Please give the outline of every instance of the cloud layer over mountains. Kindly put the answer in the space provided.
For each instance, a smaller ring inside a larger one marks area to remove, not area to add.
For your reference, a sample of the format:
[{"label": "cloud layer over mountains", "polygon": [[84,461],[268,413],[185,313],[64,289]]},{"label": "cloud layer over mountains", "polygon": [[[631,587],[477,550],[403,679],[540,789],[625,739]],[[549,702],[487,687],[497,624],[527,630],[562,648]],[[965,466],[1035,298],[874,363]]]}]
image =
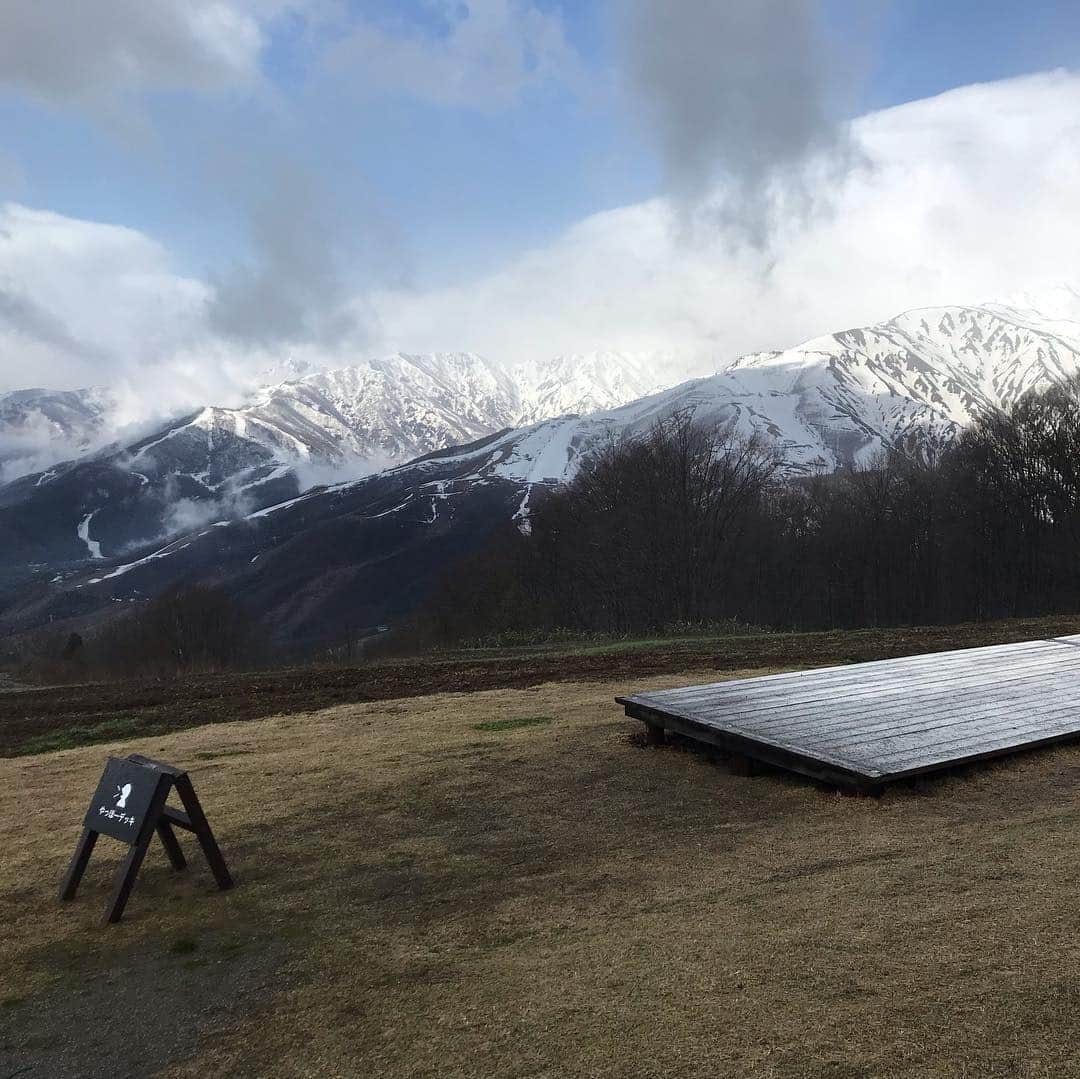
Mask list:
[{"label": "cloud layer over mountains", "polygon": [[[1080,77],[1059,72],[971,87],[863,117],[853,124],[850,137],[864,164],[839,176],[830,167],[806,173],[832,211],[806,219],[796,212],[775,221],[768,246],[733,244],[729,227],[686,239],[675,200],[663,197],[586,218],[546,246],[527,252],[487,277],[435,291],[385,288],[332,297],[331,321],[304,322],[305,292],[280,294],[262,277],[217,282],[180,273],[170,252],[151,237],[129,228],[75,219],[10,203],[0,209],[0,388],[108,384],[127,396],[129,419],[213,400],[228,403],[289,355],[324,367],[345,365],[362,352],[472,350],[512,363],[601,348],[640,352],[674,349],[720,362],[744,352],[782,346],[826,330],[872,322],[908,307],[987,300],[1079,279],[1080,219],[1074,204],[1080,185]],[[273,244],[275,274],[294,255],[306,275],[302,229]],[[265,317],[287,321],[288,335],[252,334],[251,313],[269,305]],[[307,287],[333,293],[338,283],[315,277]]]},{"label": "cloud layer over mountains", "polygon": [[596,339],[613,348],[703,350],[723,360],[748,351],[777,347],[841,326],[865,324],[905,308],[992,299],[1023,288],[1035,291],[1076,277],[1080,222],[1073,197],[1080,179],[1080,78],[1061,72],[959,90],[864,117],[853,124],[852,137],[866,163],[837,182],[822,176],[833,211],[806,221],[796,215],[778,223],[768,250],[732,246],[723,231],[684,243],[676,209],[662,198],[588,218],[547,248],[533,251],[486,280],[434,294],[381,296],[383,330],[390,341],[428,347],[437,339],[469,335],[469,347],[496,354],[542,348],[556,353]]}]

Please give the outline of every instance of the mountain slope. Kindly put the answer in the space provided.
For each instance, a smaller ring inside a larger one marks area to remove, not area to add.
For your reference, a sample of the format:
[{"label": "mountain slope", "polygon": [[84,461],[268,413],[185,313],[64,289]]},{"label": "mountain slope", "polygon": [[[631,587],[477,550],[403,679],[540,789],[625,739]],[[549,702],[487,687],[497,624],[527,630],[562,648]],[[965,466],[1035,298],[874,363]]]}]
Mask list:
[{"label": "mountain slope", "polygon": [[208,409],[130,445],[57,466],[0,487],[0,541],[6,556],[0,568],[0,581],[17,579],[37,565],[62,569],[66,564],[101,560],[194,528],[204,521],[239,515],[295,495],[299,489],[296,476],[259,442],[236,435],[230,425],[220,423],[216,410]]},{"label": "mountain slope", "polygon": [[508,372],[482,357],[469,353],[422,355],[397,354],[352,367],[313,374],[262,391],[250,406],[229,412],[238,433],[263,438],[298,458],[329,465],[363,461],[368,472],[447,446],[464,442],[517,423],[521,410],[520,390]]},{"label": "mountain slope", "polygon": [[466,443],[507,427],[516,427],[569,413],[585,413],[612,408],[667,387],[660,372],[671,367],[660,358],[606,352],[557,357],[535,368],[508,369],[473,353],[395,354],[351,367],[315,373],[262,390],[250,404],[236,410],[215,409],[215,422],[241,437],[252,438],[269,449],[292,455],[295,462],[344,468],[351,473],[374,472],[448,446]]},{"label": "mountain slope", "polygon": [[492,467],[507,453],[503,438],[495,436],[472,448],[444,453],[369,477],[308,492],[237,518],[213,521],[173,541],[147,547],[120,559],[89,559],[81,565],[70,565],[33,587],[9,587],[0,612],[0,625],[6,633],[23,633],[44,625],[85,626],[180,581],[203,580],[221,583],[265,620],[279,646],[308,646],[335,641],[402,616],[422,600],[434,579],[456,558],[474,549],[520,508],[527,485],[498,475]]},{"label": "mountain slope", "polygon": [[[333,370],[305,370],[305,364],[287,361],[263,373],[274,380],[258,389],[239,407],[192,409],[218,428],[257,442],[289,463],[325,469],[344,469],[353,475],[376,471],[448,445],[458,444],[509,426],[517,426],[568,412],[583,412],[612,407],[672,384],[672,358],[609,352],[560,357],[534,368],[509,368],[472,353],[392,354]],[[117,425],[117,403],[107,390],[58,391],[34,389],[0,395],[0,480],[10,480],[80,457],[122,437]]]},{"label": "mountain slope", "polygon": [[1037,320],[996,308],[942,308],[911,312],[870,328],[849,330],[813,340],[787,351],[743,356],[717,373],[606,411],[549,422],[507,436],[508,455],[500,474],[534,482],[561,482],[571,478],[580,460],[601,440],[641,432],[675,412],[691,412],[701,423],[729,426],[744,437],[758,436],[778,448],[790,476],[863,464],[885,448],[934,456],[978,416],[1010,406],[1029,390],[1043,388],[1080,372],[1080,326],[1057,325],[1053,333],[1037,327]]},{"label": "mountain slope", "polygon": [[[961,428],[978,416],[1011,405],[1029,390],[1041,388],[1080,372],[1080,324],[1056,323],[1051,330],[1036,317],[998,307],[926,309],[907,313],[873,327],[845,331],[814,340],[788,351],[742,357],[722,372],[731,380],[732,395],[783,396],[798,424],[796,442],[805,442],[806,431],[819,431],[820,467],[827,468],[861,459],[883,447],[910,447],[930,455],[949,443]],[[788,411],[773,404],[772,412]]]}]

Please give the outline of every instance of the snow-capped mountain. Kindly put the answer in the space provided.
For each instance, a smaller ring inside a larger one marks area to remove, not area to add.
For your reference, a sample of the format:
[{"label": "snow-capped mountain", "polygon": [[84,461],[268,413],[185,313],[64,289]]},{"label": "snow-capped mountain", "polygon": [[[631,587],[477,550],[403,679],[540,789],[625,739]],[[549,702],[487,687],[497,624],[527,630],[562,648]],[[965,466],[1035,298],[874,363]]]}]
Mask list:
[{"label": "snow-capped mountain", "polygon": [[794,468],[830,470],[840,465],[864,462],[884,446],[932,455],[953,440],[960,429],[981,414],[1008,407],[1027,391],[1044,387],[1080,372],[1080,323],[1050,319],[996,305],[981,307],[948,307],[916,310],[867,328],[848,330],[816,339],[788,351],[743,356],[722,370],[713,389],[728,399],[741,427],[774,437]]},{"label": "snow-capped mountain", "polygon": [[63,391],[34,388],[0,394],[0,478],[9,479],[47,466],[62,458],[79,456],[99,447],[107,440],[115,402],[109,391],[99,388]]},{"label": "snow-capped mountain", "polygon": [[58,567],[85,560],[98,561],[194,528],[205,521],[236,516],[298,494],[298,478],[290,468],[279,463],[270,450],[214,422],[213,410],[207,409],[133,443],[103,451],[26,476],[0,487],[0,541],[7,555],[0,567],[0,583],[19,578],[33,566]]},{"label": "snow-capped mountain", "polygon": [[207,409],[194,422],[230,430],[300,464],[341,468],[352,474],[376,471],[449,446],[463,444],[497,431],[571,413],[587,413],[618,406],[670,385],[663,374],[671,368],[662,358],[607,352],[557,357],[537,367],[508,369],[474,353],[396,354],[340,369],[313,373],[262,390],[242,409]]},{"label": "snow-capped mountain", "polygon": [[262,390],[251,404],[238,410],[215,410],[215,423],[233,425],[236,433],[293,456],[300,461],[334,465],[350,464],[353,470],[374,471],[450,445],[459,444],[518,423],[522,409],[520,389],[506,369],[478,355],[467,353],[408,355],[400,353],[347,368],[315,373]]},{"label": "snow-capped mountain", "polygon": [[[394,354],[331,370],[312,370],[302,362],[286,361],[263,372],[274,381],[255,391],[240,407],[204,407],[168,424],[169,437],[190,441],[189,426],[205,431],[208,438],[221,431],[258,444],[283,465],[299,466],[306,479],[323,478],[336,471],[355,476],[388,467],[446,446],[464,443],[493,432],[569,412],[589,412],[618,405],[676,382],[666,357],[605,353],[558,357],[537,367],[511,369],[473,353]],[[87,389],[72,391],[25,390],[0,396],[0,481],[11,480],[84,455],[117,439],[115,402],[106,390]]]},{"label": "snow-capped mountain", "polygon": [[[7,540],[8,574],[27,564],[61,564],[119,556],[142,545],[161,542],[211,520],[240,518],[315,485],[374,472],[449,446],[464,444],[565,407],[578,411],[621,403],[651,381],[641,359],[612,354],[582,359],[577,376],[557,393],[558,377],[534,371],[530,382],[473,353],[418,355],[399,354],[337,370],[311,373],[262,390],[248,404],[237,408],[205,407],[133,442],[117,444],[90,456],[57,464],[0,487],[0,540]],[[559,358],[550,370],[570,372],[569,359]]]},{"label": "snow-capped mountain", "polygon": [[[741,357],[710,376],[588,413],[508,426],[530,408],[557,408],[559,379],[537,379],[526,394],[501,369],[472,357],[394,358],[384,369],[314,374],[273,387],[244,410],[205,409],[139,443],[0,487],[0,540],[5,550],[9,603],[0,616],[0,628],[18,632],[49,622],[92,620],[181,580],[213,578],[250,603],[287,643],[313,643],[350,628],[392,621],[416,605],[439,572],[508,521],[527,529],[530,509],[554,486],[571,478],[596,444],[649,429],[658,419],[679,412],[773,442],[792,476],[858,464],[887,446],[932,456],[978,415],[1010,405],[1023,394],[1080,372],[1080,324],[999,305],[918,310],[873,326],[820,337],[790,350]],[[482,436],[472,444],[440,449],[379,473],[305,490],[296,460],[344,460],[348,454],[405,453],[429,439],[459,440],[475,431]],[[597,393],[617,398],[649,371],[625,364]],[[567,357],[560,362],[568,376],[588,366]],[[593,370],[617,368],[599,354]],[[408,411],[422,393],[427,405]],[[585,384],[569,391],[578,403]],[[451,402],[465,399],[459,416]]]},{"label": "snow-capped mountain", "polygon": [[585,414],[612,408],[660,391],[695,374],[687,364],[672,354],[597,351],[593,352],[561,355],[537,367],[517,367],[513,374],[519,390],[519,403],[514,426],[522,426],[545,419],[571,414]]},{"label": "snow-capped mountain", "polygon": [[933,457],[979,415],[1006,408],[1026,393],[1080,373],[1080,324],[1056,320],[1050,330],[1035,316],[1000,307],[949,307],[909,312],[872,327],[842,331],[781,352],[753,354],[735,360],[718,372],[613,408],[538,423],[507,434],[490,445],[500,456],[492,471],[505,478],[528,483],[567,482],[594,446],[615,436],[645,432],[659,420],[678,412],[690,412],[701,423],[729,426],[742,437],[758,436],[778,449],[790,476],[865,464],[885,448]]}]

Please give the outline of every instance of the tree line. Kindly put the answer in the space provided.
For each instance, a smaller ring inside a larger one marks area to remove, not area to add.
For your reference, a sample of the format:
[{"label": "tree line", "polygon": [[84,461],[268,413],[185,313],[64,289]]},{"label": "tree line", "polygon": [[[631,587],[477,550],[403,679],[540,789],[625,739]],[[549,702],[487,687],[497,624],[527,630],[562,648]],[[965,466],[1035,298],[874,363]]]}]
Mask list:
[{"label": "tree line", "polygon": [[825,629],[957,622],[1077,611],[1080,602],[1080,379],[1021,397],[1010,409],[985,415],[936,456],[913,446],[893,448],[865,467],[795,479],[787,478],[775,451],[759,439],[739,439],[730,429],[701,426],[688,414],[673,415],[642,436],[613,440],[590,458],[570,484],[549,494],[531,514],[528,533],[507,527],[486,550],[455,567],[437,588],[424,615],[425,636],[444,641],[568,631],[619,634],[665,633],[700,624],[733,621],[780,629]]},{"label": "tree line", "polygon": [[45,634],[27,643],[20,673],[31,680],[50,681],[127,678],[171,678],[191,674],[255,668],[265,663],[271,655],[266,635],[256,619],[218,586],[186,584],[170,589],[140,608],[93,630],[85,639],[81,633]]}]

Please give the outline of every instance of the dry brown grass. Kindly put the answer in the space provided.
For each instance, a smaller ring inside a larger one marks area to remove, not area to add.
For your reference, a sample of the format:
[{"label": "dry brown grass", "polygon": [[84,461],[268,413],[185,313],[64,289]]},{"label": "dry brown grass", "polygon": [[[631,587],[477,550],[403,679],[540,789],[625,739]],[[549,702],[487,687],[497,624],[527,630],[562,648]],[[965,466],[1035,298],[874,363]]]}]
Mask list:
[{"label": "dry brown grass", "polygon": [[[34,1058],[20,1037],[87,983],[115,992],[117,972],[144,971],[146,1011],[185,1007],[168,988],[188,963],[206,963],[201,1002],[213,1006],[236,964],[267,963],[250,998],[157,1057],[171,1076],[925,1076],[1059,1076],[1080,1074],[1075,1024],[1080,995],[1080,797],[1080,748],[1064,748],[892,790],[881,800],[847,798],[790,776],[736,777],[697,753],[640,749],[613,693],[699,681],[701,673],[616,683],[561,684],[332,708],[319,714],[206,727],[124,744],[0,761],[0,971],[0,1030],[10,1022],[11,1071]],[[99,921],[117,848],[102,845],[75,904],[59,906],[54,893],[105,753],[135,750],[188,765],[239,883],[234,893],[216,894],[195,858],[185,879],[171,875],[159,850],[151,854],[122,926],[105,929]],[[555,722],[479,732],[475,723],[539,716]],[[106,1031],[70,1033],[75,1050]]]}]

